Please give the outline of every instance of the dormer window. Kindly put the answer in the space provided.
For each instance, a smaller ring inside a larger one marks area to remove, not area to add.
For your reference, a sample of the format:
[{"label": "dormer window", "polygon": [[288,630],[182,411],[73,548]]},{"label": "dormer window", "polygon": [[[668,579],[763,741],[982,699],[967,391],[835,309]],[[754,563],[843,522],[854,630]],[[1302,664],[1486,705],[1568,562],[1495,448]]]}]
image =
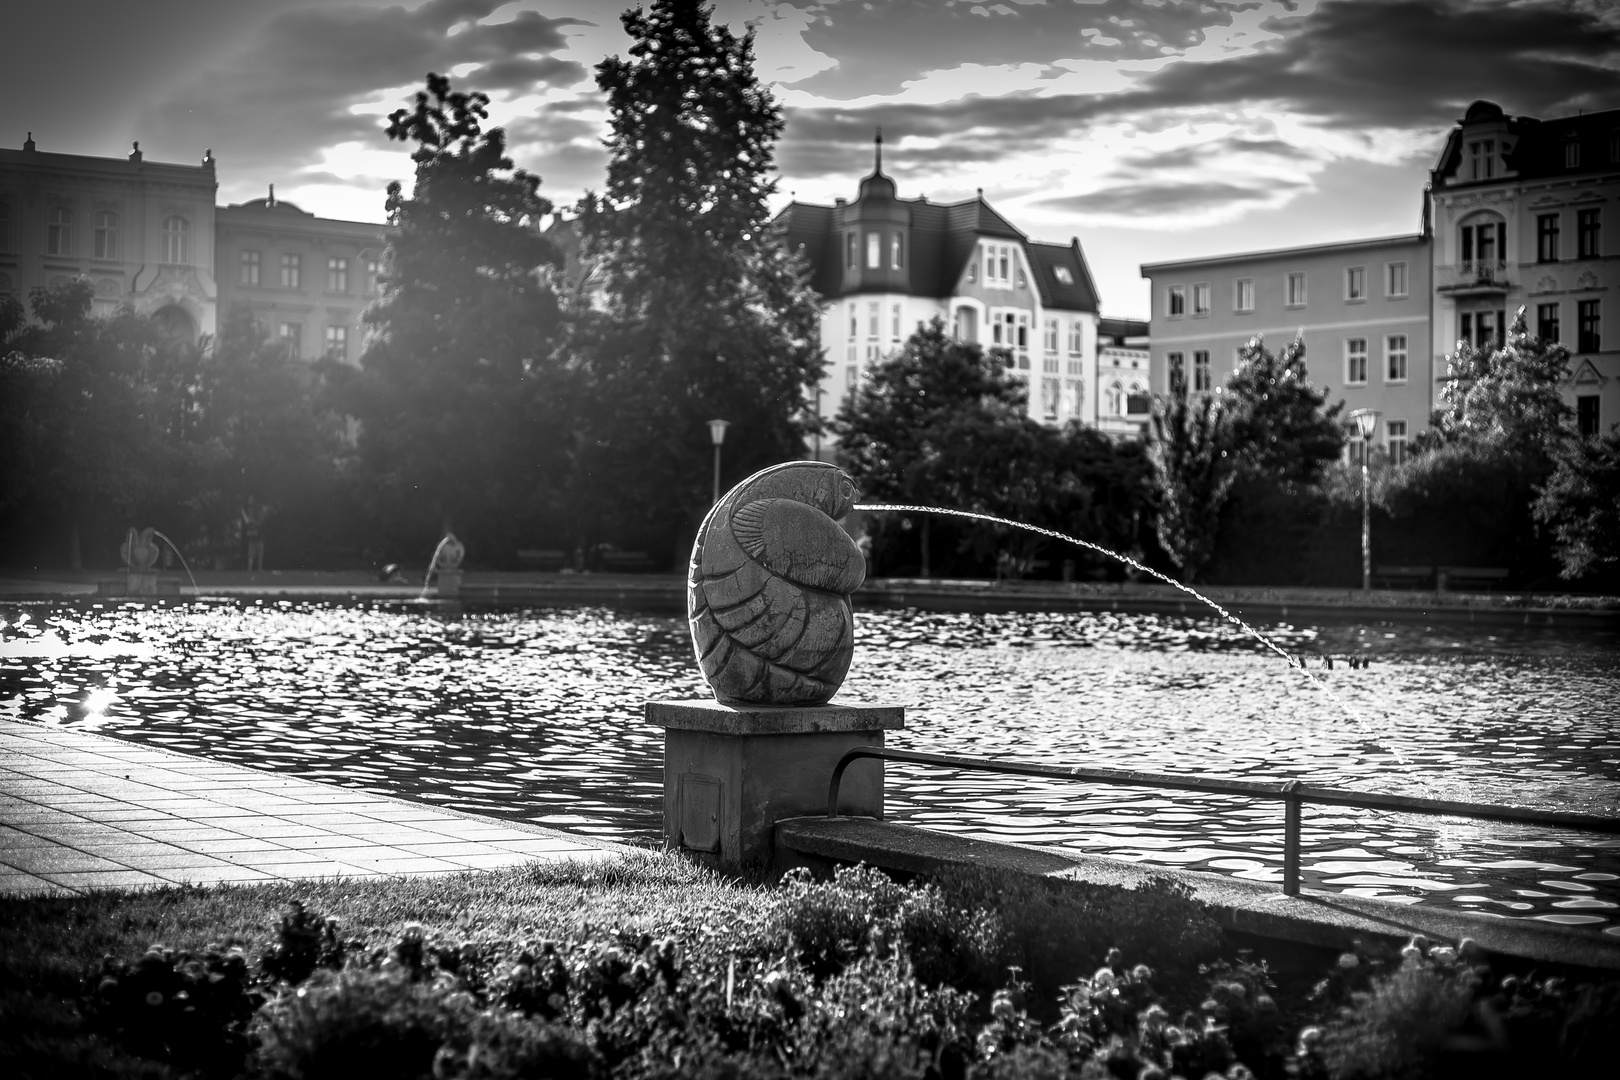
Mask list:
[{"label": "dormer window", "polygon": [[1068,267],[1059,265],[1053,268],[1054,276],[1059,283],[1066,285],[1074,285],[1074,278],[1072,273]]},{"label": "dormer window", "polygon": [[857,267],[858,241],[857,234],[853,231],[847,234],[846,243],[846,268],[853,269]]},{"label": "dormer window", "polygon": [[1565,136],[1564,145],[1564,167],[1569,168],[1579,168],[1581,162],[1580,145],[1578,138],[1573,134]]},{"label": "dormer window", "polygon": [[892,269],[901,269],[904,265],[904,249],[903,234],[897,232],[892,235],[891,240],[890,260]]},{"label": "dormer window", "polygon": [[877,269],[881,267],[881,235],[876,232],[867,232],[866,237],[866,268],[871,269]]},{"label": "dormer window", "polygon": [[1493,178],[1496,152],[1496,140],[1476,140],[1469,144],[1471,180],[1484,180]]}]

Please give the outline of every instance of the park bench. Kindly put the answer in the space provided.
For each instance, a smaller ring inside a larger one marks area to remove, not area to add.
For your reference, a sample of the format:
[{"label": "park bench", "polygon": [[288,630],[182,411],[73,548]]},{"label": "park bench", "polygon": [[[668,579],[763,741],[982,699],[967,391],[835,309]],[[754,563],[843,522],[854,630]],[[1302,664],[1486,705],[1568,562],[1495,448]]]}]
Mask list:
[{"label": "park bench", "polygon": [[1510,575],[1506,568],[1490,567],[1442,566],[1437,568],[1436,579],[1436,588],[1440,591],[1489,591],[1494,587],[1499,587]]},{"label": "park bench", "polygon": [[652,569],[652,562],[645,552],[609,549],[598,552],[599,568],[605,572],[631,572],[646,571]]},{"label": "park bench", "polygon": [[1374,568],[1372,582],[1375,586],[1383,588],[1428,588],[1436,578],[1434,567],[1426,566],[1382,565]]},{"label": "park bench", "polygon": [[521,549],[516,552],[519,562],[527,569],[546,571],[560,570],[567,564],[567,553],[561,550],[541,549]]}]

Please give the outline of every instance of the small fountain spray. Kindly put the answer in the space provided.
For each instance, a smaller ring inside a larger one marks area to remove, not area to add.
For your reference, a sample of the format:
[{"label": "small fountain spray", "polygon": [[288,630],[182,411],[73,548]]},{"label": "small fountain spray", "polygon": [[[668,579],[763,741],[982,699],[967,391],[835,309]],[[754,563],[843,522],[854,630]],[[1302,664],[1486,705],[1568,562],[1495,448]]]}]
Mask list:
[{"label": "small fountain spray", "polygon": [[183,555],[171,539],[153,527],[147,527],[138,531],[131,526],[119,551],[125,563],[128,594],[134,596],[154,596],[157,592],[155,564],[161,552],[153,540],[163,540],[179,560],[189,579],[194,596],[199,592],[197,583]]},{"label": "small fountain spray", "polygon": [[461,576],[461,566],[465,553],[464,545],[452,533],[447,532],[437,545],[430,561],[418,599],[423,600],[427,599],[429,584],[436,570],[439,574],[439,586],[437,594],[440,598],[459,595]]}]

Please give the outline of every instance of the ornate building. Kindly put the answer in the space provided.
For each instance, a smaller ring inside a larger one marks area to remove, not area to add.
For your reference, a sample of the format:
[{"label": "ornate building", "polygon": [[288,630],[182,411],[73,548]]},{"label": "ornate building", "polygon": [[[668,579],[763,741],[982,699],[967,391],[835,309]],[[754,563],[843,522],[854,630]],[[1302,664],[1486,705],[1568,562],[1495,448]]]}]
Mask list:
[{"label": "ornate building", "polygon": [[1448,353],[1460,339],[1483,345],[1498,338],[1521,305],[1532,333],[1565,344],[1571,352],[1571,379],[1566,392],[1582,433],[1597,433],[1620,421],[1620,303],[1614,296],[1620,277],[1620,110],[1543,120],[1508,116],[1493,102],[1475,102],[1450,134],[1431,174],[1435,284],[1432,344],[1436,354]]},{"label": "ornate building", "polygon": [[828,365],[816,397],[823,416],[830,416],[853,391],[863,370],[902,345],[917,327],[938,316],[959,339],[1006,350],[1013,372],[1028,382],[1030,415],[1049,424],[1075,419],[1096,423],[1096,362],[1098,294],[1077,238],[1064,245],[1032,241],[979,196],[949,205],[898,197],[895,182],[881,171],[882,135],[877,136],[874,172],[861,180],[853,203],[839,198],[832,207],[793,201],[773,221],[782,242],[804,255],[811,267],[811,283],[824,302],[820,333]]},{"label": "ornate building", "polygon": [[191,336],[215,331],[217,297],[214,237],[215,164],[210,151],[198,165],[146,162],[137,142],[126,160],[40,152],[30,133],[20,150],[0,148],[0,294],[10,293],[25,301],[32,288],[83,276],[93,282],[96,313],[109,313],[125,302],[165,322],[176,333]]}]

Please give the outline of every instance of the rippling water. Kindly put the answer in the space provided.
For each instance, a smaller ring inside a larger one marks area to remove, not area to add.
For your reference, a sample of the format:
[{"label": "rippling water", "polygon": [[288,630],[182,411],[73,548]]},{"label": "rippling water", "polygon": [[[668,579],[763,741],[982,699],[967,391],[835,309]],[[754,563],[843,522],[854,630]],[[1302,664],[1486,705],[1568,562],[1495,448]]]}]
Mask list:
[{"label": "rippling water", "polygon": [[[640,720],[646,699],[706,696],[681,619],[592,609],[494,610],[449,615],[429,605],[344,605],[266,602],[0,604],[0,711],[16,719],[61,724],[340,784],[633,841],[657,842],[660,814],[662,734]],[[857,653],[842,699],[908,705],[908,725],[889,745],[998,758],[1276,781],[1292,778],[1369,790],[1613,814],[1620,805],[1620,654],[1614,634],[1413,626],[1265,627],[1291,654],[1369,657],[1370,668],[1297,671],[1223,623],[1181,616],[859,612]],[[1521,827],[1307,805],[1303,872],[1306,886],[1469,907],[1620,933],[1620,839]],[[1281,804],[889,764],[890,816],[942,831],[1079,848],[1095,854],[1281,882]]]}]

